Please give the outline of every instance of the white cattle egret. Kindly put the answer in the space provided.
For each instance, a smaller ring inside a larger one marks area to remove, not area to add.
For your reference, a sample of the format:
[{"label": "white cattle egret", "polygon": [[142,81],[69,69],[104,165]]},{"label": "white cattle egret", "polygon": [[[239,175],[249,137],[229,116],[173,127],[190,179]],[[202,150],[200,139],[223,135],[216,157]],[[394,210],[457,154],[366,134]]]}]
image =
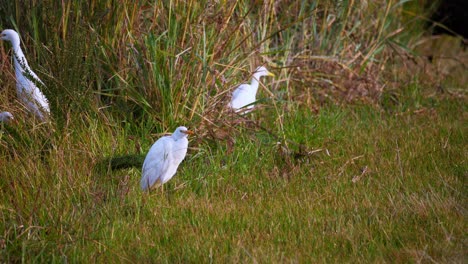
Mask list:
[{"label": "white cattle egret", "polygon": [[44,86],[44,84],[35,73],[31,70],[20,46],[20,38],[16,31],[10,29],[2,30],[1,39],[11,42],[12,46],[16,80],[17,95],[25,105],[27,109],[42,121],[46,120],[50,113],[50,110],[48,101],[44,95],[36,85],[38,83]]},{"label": "white cattle egret", "polygon": [[143,191],[146,191],[152,188],[160,186],[170,180],[176,172],[179,165],[182,161],[185,158],[188,146],[188,142],[187,135],[194,133],[183,126],[177,128],[171,136],[165,136],[157,140],[150,149],[144,161],[142,169],[142,176],[140,184]]},{"label": "white cattle egret", "polygon": [[253,75],[251,82],[251,84],[241,84],[237,89],[233,91],[231,101],[228,106],[236,112],[242,112],[246,113],[251,112],[254,106],[253,104],[256,100],[256,95],[259,85],[260,77],[265,76],[274,76],[274,74],[268,71],[265,67],[262,66],[257,68]]},{"label": "white cattle egret", "polygon": [[8,122],[13,120],[14,119],[13,115],[9,112],[1,112],[0,115],[0,122],[3,122],[8,123]]}]

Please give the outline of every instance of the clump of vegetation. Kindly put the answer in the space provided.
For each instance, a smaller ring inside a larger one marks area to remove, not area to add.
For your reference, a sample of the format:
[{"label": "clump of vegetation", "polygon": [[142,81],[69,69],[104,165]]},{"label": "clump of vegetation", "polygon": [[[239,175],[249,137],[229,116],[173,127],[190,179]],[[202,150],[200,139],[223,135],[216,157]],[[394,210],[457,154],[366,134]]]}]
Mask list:
[{"label": "clump of vegetation", "polygon": [[[0,4],[0,27],[18,29],[29,64],[47,85],[44,91],[51,104],[53,120],[50,124],[34,122],[16,98],[14,76],[8,44],[1,45],[0,107],[14,114],[17,122],[0,128],[0,231],[0,259],[5,262],[34,261],[87,261],[226,262],[253,261],[276,262],[402,262],[413,261],[460,262],[464,259],[465,204],[464,181],[467,169],[464,155],[466,102],[463,88],[464,68],[456,65],[459,75],[437,74],[439,67],[416,55],[424,38],[420,20],[425,15],[404,1],[265,1],[261,4],[242,1],[219,3],[215,1],[123,1],[117,5],[107,1],[43,1],[37,2],[5,1]],[[144,196],[139,189],[141,159],[156,138],[180,125],[186,125],[195,131],[187,157],[165,189]],[[268,80],[260,87],[259,104],[255,111],[245,117],[229,113],[225,108],[232,90],[250,77],[250,72],[263,63],[278,76],[274,81]]]}]

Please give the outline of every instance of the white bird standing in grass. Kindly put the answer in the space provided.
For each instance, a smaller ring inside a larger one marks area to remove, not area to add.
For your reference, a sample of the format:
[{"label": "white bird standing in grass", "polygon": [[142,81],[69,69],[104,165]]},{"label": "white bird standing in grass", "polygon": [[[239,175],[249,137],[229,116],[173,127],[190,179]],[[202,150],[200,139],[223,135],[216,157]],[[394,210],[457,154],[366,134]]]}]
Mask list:
[{"label": "white bird standing in grass", "polygon": [[194,133],[183,126],[177,128],[171,136],[165,136],[157,140],[150,149],[144,161],[142,171],[142,176],[140,184],[143,191],[147,191],[153,188],[160,186],[170,180],[176,172],[179,165],[186,156],[188,145],[187,135]]},{"label": "white bird standing in grass", "polygon": [[0,122],[8,123],[9,122],[13,120],[14,120],[14,119],[13,115],[9,112],[1,112],[0,115]]},{"label": "white bird standing in grass", "polygon": [[241,84],[237,89],[233,91],[231,101],[228,106],[236,112],[242,112],[246,113],[251,112],[254,106],[253,104],[256,100],[256,95],[259,85],[260,77],[265,76],[275,76],[274,74],[268,71],[265,67],[262,66],[257,68],[252,77],[251,84]]},{"label": "white bird standing in grass", "polygon": [[11,42],[12,46],[16,80],[17,95],[25,105],[29,111],[42,121],[46,120],[50,113],[50,110],[48,101],[44,95],[36,85],[38,83],[44,86],[44,84],[35,73],[31,70],[20,46],[20,39],[18,34],[15,30],[7,29],[2,31],[1,35],[1,39]]}]

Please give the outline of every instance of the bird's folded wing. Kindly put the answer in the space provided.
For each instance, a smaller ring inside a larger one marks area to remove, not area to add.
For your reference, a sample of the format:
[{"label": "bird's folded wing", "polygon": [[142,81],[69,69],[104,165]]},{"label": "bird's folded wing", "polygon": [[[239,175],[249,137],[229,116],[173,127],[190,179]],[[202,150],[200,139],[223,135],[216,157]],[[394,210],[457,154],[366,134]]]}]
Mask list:
[{"label": "bird's folded wing", "polygon": [[172,146],[169,141],[169,137],[163,137],[153,144],[148,153],[145,159],[143,166],[142,172],[141,187],[143,190],[147,190],[151,188],[157,181],[160,181],[162,176],[166,173],[168,169],[170,164],[171,150]]},{"label": "bird's folded wing", "polygon": [[250,86],[251,85],[245,84],[241,84],[243,85],[240,85],[237,89],[233,91],[232,96],[233,100],[234,99],[240,95],[241,93],[246,92],[249,90]]},{"label": "bird's folded wing", "polygon": [[45,111],[50,112],[49,104],[47,99],[43,93],[37,88],[34,90],[33,97],[33,98]]},{"label": "bird's folded wing", "polygon": [[34,80],[31,80],[36,83],[40,83],[42,86],[46,86],[45,85],[39,77],[38,77],[31,69],[29,73]]}]

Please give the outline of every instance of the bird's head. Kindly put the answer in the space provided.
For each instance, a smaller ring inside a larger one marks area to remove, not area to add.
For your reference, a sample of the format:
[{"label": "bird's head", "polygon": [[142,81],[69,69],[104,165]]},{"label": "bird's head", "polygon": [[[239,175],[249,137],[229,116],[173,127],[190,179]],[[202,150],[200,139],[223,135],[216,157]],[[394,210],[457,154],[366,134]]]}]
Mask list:
[{"label": "bird's head", "polygon": [[3,40],[9,41],[13,44],[11,45],[19,45],[20,41],[20,40],[19,36],[17,32],[11,29],[6,29],[2,31],[0,37]]},{"label": "bird's head", "polygon": [[195,134],[193,132],[193,131],[187,129],[186,127],[182,126],[180,127],[178,127],[173,134],[173,137],[176,139],[178,139],[186,137],[189,135]]},{"label": "bird's head", "polygon": [[14,119],[13,115],[9,112],[1,112],[0,115],[0,122],[4,122],[7,123],[13,121]]},{"label": "bird's head", "polygon": [[254,75],[258,77],[265,76],[270,76],[274,77],[275,75],[267,70],[266,67],[262,66],[259,67],[255,70]]}]

